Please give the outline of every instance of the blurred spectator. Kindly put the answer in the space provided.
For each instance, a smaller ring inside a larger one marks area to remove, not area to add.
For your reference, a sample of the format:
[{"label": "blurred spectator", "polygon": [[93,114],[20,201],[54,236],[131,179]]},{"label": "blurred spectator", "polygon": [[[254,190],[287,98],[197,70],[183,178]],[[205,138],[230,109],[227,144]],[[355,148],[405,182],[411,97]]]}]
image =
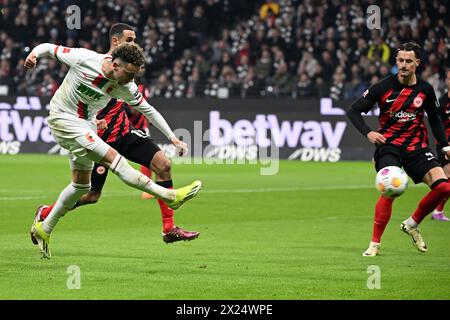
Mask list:
[{"label": "blurred spectator", "polygon": [[[146,0],[58,1],[26,0],[11,1],[3,0],[1,5],[0,24],[0,84],[7,85],[11,94],[50,95],[61,82],[68,68],[63,64],[43,59],[34,70],[25,73],[22,67],[23,60],[32,48],[41,42],[52,42],[71,47],[84,47],[104,53],[108,47],[108,30],[113,23],[121,21],[136,26],[138,43],[144,48],[147,66],[143,81],[154,95],[163,97],[198,96],[217,97],[220,88],[228,88],[230,97],[272,96],[289,95],[296,97],[319,96],[332,94],[334,98],[353,98],[372,82],[397,71],[395,64],[395,48],[404,41],[416,41],[424,47],[419,73],[428,79],[438,91],[443,87],[445,68],[449,66],[450,37],[448,1],[426,0],[409,1],[405,0],[393,1],[381,0],[375,3],[381,7],[381,30],[369,30],[366,26],[366,8],[372,2],[364,0],[347,1],[341,0],[257,0],[253,1],[211,0]],[[65,12],[69,4],[78,4],[82,11],[81,29],[67,30],[65,19],[60,13]]]},{"label": "blurred spectator", "polygon": [[345,84],[344,93],[344,99],[351,100],[353,100],[357,98],[362,95],[362,94],[367,88],[367,84],[363,82],[361,82],[360,78],[354,78],[350,81],[352,82],[348,82]]},{"label": "blurred spectator", "polygon": [[186,97],[188,98],[192,98],[198,95],[199,93],[200,85],[199,87],[200,81],[200,73],[199,69],[196,65],[193,69],[191,74],[188,78],[188,85],[186,93]]},{"label": "blurred spectator", "polygon": [[208,20],[206,16],[205,18],[205,12],[203,6],[199,5],[197,5],[194,9],[191,19],[190,24],[190,34],[194,41],[198,44],[199,44],[205,39],[207,30],[208,30]]},{"label": "blurred spectator", "polygon": [[296,84],[296,89],[294,93],[295,98],[296,97],[308,97],[313,96],[314,93],[313,84],[307,73],[304,72],[299,75],[298,80]]},{"label": "blurred spectator", "polygon": [[344,97],[343,90],[344,82],[346,77],[344,72],[344,68],[342,66],[338,66],[333,76],[333,83],[330,89],[330,97],[335,100],[338,100]]},{"label": "blurred spectator", "polygon": [[255,75],[258,80],[262,83],[263,83],[269,78],[271,74],[272,64],[272,60],[271,55],[268,49],[266,48],[262,50],[260,59],[258,59],[258,60],[255,67]]},{"label": "blurred spectator", "polygon": [[280,13],[280,8],[279,4],[274,1],[270,0],[266,0],[264,4],[261,7],[259,13],[260,19],[263,20],[274,18],[271,16],[276,16]]},{"label": "blurred spectator", "polygon": [[440,96],[442,93],[442,88],[440,84],[439,77],[439,73],[434,72],[433,69],[431,65],[430,65],[425,68],[425,70],[421,73],[421,77],[432,85],[435,91],[437,96]]},{"label": "blurred spectator", "polygon": [[56,81],[52,78],[51,74],[45,72],[44,77],[42,83],[37,87],[38,96],[53,96],[53,95],[56,91],[58,87],[58,85]]},{"label": "blurred spectator", "polygon": [[389,47],[383,40],[380,35],[376,35],[372,45],[370,45],[367,56],[370,60],[375,61],[380,61],[386,63],[388,63],[390,59],[391,55],[391,51]]},{"label": "blurred spectator", "polygon": [[149,94],[148,98],[159,97],[166,97],[166,93],[168,92],[168,88],[170,83],[167,76],[165,74],[161,74],[158,78],[156,82],[151,88]]},{"label": "blurred spectator", "polygon": [[0,63],[0,85],[4,85],[11,86],[13,83],[13,79],[9,76],[11,72],[10,62],[7,60],[2,60]]},{"label": "blurred spectator", "polygon": [[273,82],[274,92],[277,96],[287,96],[291,94],[292,92],[292,85],[290,77],[288,70],[287,64],[283,62],[284,63],[280,63],[276,69],[275,74],[273,78]]},{"label": "blurred spectator", "polygon": [[310,52],[304,52],[303,56],[299,64],[298,69],[298,73],[302,73],[306,72],[310,78],[314,78],[319,72],[319,66],[318,62]]}]

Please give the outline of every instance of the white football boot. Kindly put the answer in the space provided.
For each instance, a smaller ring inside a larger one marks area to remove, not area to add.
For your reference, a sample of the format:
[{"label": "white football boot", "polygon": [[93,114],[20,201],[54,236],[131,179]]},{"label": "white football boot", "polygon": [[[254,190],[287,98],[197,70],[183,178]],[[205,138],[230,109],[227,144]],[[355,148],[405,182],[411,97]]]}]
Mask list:
[{"label": "white football boot", "polygon": [[427,246],[422,237],[419,229],[410,227],[407,223],[407,219],[401,223],[401,230],[407,234],[412,237],[413,244],[418,250],[422,252],[426,252],[428,250]]},{"label": "white football boot", "polygon": [[377,256],[379,253],[381,245],[381,243],[378,243],[371,241],[368,248],[362,255],[362,256],[369,257]]}]

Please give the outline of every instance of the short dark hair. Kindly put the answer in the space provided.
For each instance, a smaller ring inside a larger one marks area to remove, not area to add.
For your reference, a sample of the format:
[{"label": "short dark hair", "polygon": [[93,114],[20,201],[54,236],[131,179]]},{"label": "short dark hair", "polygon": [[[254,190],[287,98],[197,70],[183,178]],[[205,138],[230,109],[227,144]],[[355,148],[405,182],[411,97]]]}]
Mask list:
[{"label": "short dark hair", "polygon": [[142,66],[145,62],[143,50],[140,46],[134,43],[123,43],[116,48],[112,53],[112,61],[119,58],[125,62],[130,63],[138,67]]},{"label": "short dark hair", "polygon": [[397,55],[400,50],[405,51],[414,51],[415,55],[417,59],[420,59],[421,55],[421,51],[422,47],[418,44],[414,42],[407,42],[400,45],[397,50]]},{"label": "short dark hair", "polygon": [[136,31],[134,30],[136,29],[127,24],[123,23],[116,23],[112,25],[109,31],[109,40],[111,41],[113,36],[121,37],[123,35],[123,31],[126,30]]}]

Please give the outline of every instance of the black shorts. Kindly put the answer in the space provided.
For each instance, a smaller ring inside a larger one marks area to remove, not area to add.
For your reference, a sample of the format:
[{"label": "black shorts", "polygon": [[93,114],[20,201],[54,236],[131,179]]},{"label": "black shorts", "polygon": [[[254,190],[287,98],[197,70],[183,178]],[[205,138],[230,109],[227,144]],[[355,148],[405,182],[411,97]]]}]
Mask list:
[{"label": "black shorts", "polygon": [[438,144],[436,146],[436,150],[437,158],[441,165],[443,167],[448,164],[450,163],[450,160],[447,159],[443,153],[441,149],[443,148]]},{"label": "black shorts", "polygon": [[413,180],[415,184],[422,182],[425,175],[432,168],[441,166],[436,157],[429,147],[410,152],[398,147],[391,145],[382,145],[377,148],[374,154],[375,168],[377,172],[383,168],[389,166],[395,166],[402,167],[405,171]]},{"label": "black shorts", "polygon": [[[155,154],[161,150],[147,134],[139,130],[136,129],[129,132],[117,141],[109,143],[108,144],[120,154],[130,161],[134,162],[147,167],[149,166]],[[108,169],[102,165],[96,163],[92,171],[91,186],[91,191],[101,191],[107,178]]]}]

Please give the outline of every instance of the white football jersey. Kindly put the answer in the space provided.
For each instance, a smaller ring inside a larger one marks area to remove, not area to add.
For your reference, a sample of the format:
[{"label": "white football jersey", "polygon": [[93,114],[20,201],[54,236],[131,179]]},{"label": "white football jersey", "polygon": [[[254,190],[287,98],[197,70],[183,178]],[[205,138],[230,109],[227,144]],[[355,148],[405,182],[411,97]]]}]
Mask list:
[{"label": "white football jersey", "polygon": [[140,92],[138,87],[134,81],[121,85],[115,80],[107,78],[103,73],[101,67],[103,62],[107,59],[112,59],[111,55],[100,54],[90,50],[82,48],[70,48],[46,43],[38,46],[33,50],[37,57],[47,56],[51,56],[68,65],[70,68],[61,85],[56,92],[50,102],[50,113],[68,113],[89,121],[95,120],[97,113],[107,105],[111,98],[115,98],[123,100],[131,106],[135,108],[146,116],[148,120],[164,133],[169,139],[175,136],[172,131],[158,111],[148,104]]}]

